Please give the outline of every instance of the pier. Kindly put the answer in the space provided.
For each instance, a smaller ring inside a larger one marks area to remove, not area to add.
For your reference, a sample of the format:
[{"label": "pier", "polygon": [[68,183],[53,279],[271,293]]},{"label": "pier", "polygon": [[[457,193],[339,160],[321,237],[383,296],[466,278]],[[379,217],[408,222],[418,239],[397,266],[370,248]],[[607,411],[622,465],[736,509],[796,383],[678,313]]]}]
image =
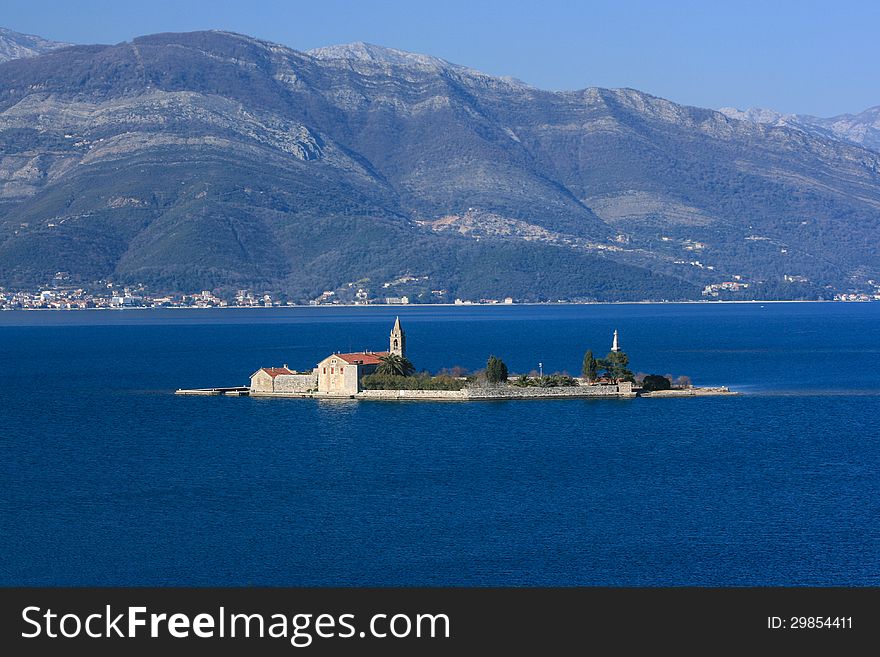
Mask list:
[{"label": "pier", "polygon": [[175,391],[175,395],[204,396],[218,396],[222,395],[231,396],[249,396],[251,390],[246,386],[237,386],[235,387],[222,387],[194,389],[179,389]]}]

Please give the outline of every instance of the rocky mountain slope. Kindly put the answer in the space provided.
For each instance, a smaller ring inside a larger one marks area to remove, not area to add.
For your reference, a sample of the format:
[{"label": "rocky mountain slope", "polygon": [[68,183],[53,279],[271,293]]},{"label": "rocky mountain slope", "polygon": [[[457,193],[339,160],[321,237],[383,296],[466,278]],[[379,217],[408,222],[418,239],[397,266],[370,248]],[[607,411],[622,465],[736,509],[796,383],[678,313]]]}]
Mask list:
[{"label": "rocky mountain slope", "polygon": [[767,109],[753,108],[743,111],[732,108],[723,108],[719,111],[732,118],[768,124],[796,127],[816,135],[836,139],[880,152],[880,105],[856,114],[844,114],[828,118],[824,118],[807,115],[791,114],[783,114]]},{"label": "rocky mountain slope", "polygon": [[[741,293],[769,297],[811,297],[880,280],[880,154],[791,127],[734,119],[715,111],[683,106],[630,89],[548,92],[421,55],[360,44],[300,52],[229,32],[151,35],[113,46],[79,46],[0,64],[0,286],[43,285],[60,271],[82,285],[110,279],[171,291],[246,287],[277,291],[301,302],[326,291],[365,287],[377,294],[409,294],[414,301],[511,296],[521,299],[699,299],[701,287],[737,277],[751,286]],[[417,281],[385,288],[386,281]]]},{"label": "rocky mountain slope", "polygon": [[0,27],[0,62],[21,58],[35,56],[70,44],[52,41],[34,35],[24,34]]}]

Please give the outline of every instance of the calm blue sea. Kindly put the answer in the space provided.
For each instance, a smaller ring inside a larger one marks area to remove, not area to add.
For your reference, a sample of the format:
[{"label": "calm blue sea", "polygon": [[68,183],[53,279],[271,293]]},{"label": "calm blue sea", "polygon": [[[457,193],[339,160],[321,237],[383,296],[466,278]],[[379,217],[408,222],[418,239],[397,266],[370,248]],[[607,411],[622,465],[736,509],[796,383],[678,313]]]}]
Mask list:
[{"label": "calm blue sea", "polygon": [[880,304],[731,304],[401,308],[411,358],[419,368],[481,367],[490,353],[502,357],[512,370],[578,371],[585,348],[604,355],[615,328],[636,372],[688,374],[697,385],[725,384],[746,394],[731,398],[404,403],[173,396],[174,388],[244,384],[258,366],[311,366],[332,350],[385,349],[394,308],[335,308],[0,313],[0,585],[880,585]]}]

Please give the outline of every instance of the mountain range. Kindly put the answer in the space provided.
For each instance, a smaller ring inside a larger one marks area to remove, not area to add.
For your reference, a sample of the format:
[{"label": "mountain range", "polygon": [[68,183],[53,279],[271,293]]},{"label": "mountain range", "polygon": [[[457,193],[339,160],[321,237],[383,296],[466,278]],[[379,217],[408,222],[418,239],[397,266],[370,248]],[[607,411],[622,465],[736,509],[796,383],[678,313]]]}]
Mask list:
[{"label": "mountain range", "polygon": [[784,114],[769,109],[753,108],[743,111],[732,108],[721,108],[719,111],[732,118],[766,124],[794,127],[815,135],[839,140],[880,152],[880,106],[876,106],[855,114],[846,114],[825,118],[808,115]]},{"label": "mountain range", "polygon": [[164,291],[255,289],[303,302],[332,290],[343,300],[364,289],[371,297],[408,295],[415,302],[510,297],[521,300],[700,299],[703,287],[737,280],[722,293],[739,298],[816,298],[865,287],[880,279],[880,153],[827,132],[685,106],[631,89],[540,90],[514,79],[494,77],[433,57],[360,43],[303,52],[238,34],[212,31],[144,36],[125,44],[61,47],[0,63],[0,284],[10,288],[46,285],[59,278],[76,285],[94,286],[110,281]]},{"label": "mountain range", "polygon": [[21,58],[35,56],[51,50],[71,45],[71,44],[48,40],[38,36],[20,33],[0,27],[0,62]]}]

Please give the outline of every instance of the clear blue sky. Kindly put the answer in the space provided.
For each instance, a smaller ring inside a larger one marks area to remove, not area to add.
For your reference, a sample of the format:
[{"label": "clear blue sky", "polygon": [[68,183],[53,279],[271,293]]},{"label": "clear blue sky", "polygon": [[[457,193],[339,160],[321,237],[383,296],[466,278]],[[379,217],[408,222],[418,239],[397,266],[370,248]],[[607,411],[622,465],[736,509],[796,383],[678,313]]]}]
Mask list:
[{"label": "clear blue sky", "polygon": [[2,0],[0,26],[75,43],[116,43],[147,33],[218,28],[244,33],[302,50],[323,45],[362,41],[434,55],[496,75],[511,75],[541,88],[574,89],[592,86],[637,88],[682,103],[711,107],[764,107],[823,116],[860,111],[880,102],[880,0],[847,1],[791,0],[683,1],[580,1],[546,0],[542,2],[433,0],[346,1],[336,0],[142,0],[136,3],[123,0]]}]

